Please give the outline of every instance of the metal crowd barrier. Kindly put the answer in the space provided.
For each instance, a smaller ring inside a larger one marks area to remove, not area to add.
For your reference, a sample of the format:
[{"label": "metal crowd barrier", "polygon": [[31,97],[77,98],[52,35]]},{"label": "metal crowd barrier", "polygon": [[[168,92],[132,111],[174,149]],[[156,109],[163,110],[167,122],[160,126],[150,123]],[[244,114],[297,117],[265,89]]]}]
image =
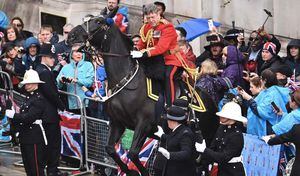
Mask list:
[{"label": "metal crowd barrier", "polygon": [[[92,117],[85,114],[84,119],[85,129],[85,144],[86,162],[86,166],[92,166],[91,168],[93,169],[95,165],[101,166],[112,169],[117,169],[117,165],[116,164],[113,160],[107,153],[105,149],[106,144],[108,139],[109,127],[109,121],[105,120],[104,121],[102,116],[96,117]],[[158,149],[154,149],[147,163],[147,168],[149,172],[150,175],[154,175],[154,168],[153,170],[154,159]],[[88,97],[83,100],[84,107],[87,107],[88,103],[100,103],[102,102],[95,100],[97,99],[89,98]],[[91,110],[96,109],[95,107],[88,109]],[[87,110],[84,112],[88,112]],[[108,175],[110,174],[105,173]]]},{"label": "metal crowd barrier", "polygon": [[[62,95],[71,96],[76,98],[77,104],[80,108],[80,134],[81,138],[80,141],[82,145],[83,143],[81,157],[79,158],[71,156],[66,156],[75,159],[79,159],[80,163],[78,168],[66,167],[59,167],[59,169],[64,170],[68,170],[72,171],[81,170],[84,168],[85,168],[84,157],[84,152],[83,154],[84,148],[84,141],[83,134],[84,126],[84,122],[83,118],[85,113],[85,107],[84,109],[83,104],[79,96],[75,94],[59,90],[59,94]],[[85,173],[87,172],[82,172],[79,174],[75,174],[78,175],[87,174]]]},{"label": "metal crowd barrier", "polygon": [[[115,163],[112,158],[108,155],[105,149],[106,144],[108,139],[109,128],[108,123],[109,125],[109,121],[101,119],[103,117],[92,117],[85,114],[84,120],[85,128],[85,146],[86,160],[86,164],[87,166],[91,165],[92,170],[94,165],[98,165],[114,169],[118,169]],[[93,103],[96,107],[101,102],[91,98],[87,97],[83,101],[85,105],[84,107],[88,107],[89,103]],[[95,108],[88,109],[98,111],[97,107]],[[86,114],[87,110],[85,110]]]},{"label": "metal crowd barrier", "polygon": [[[17,106],[19,106],[23,103],[26,96],[20,93],[13,90],[13,87],[12,82],[8,73],[1,71],[0,72],[0,82],[1,80],[4,85],[0,85],[0,96],[4,95],[5,96],[9,95],[9,96]],[[80,127],[81,143],[84,145],[83,141],[83,137],[84,121],[85,109],[81,100],[80,97],[74,94],[62,91],[59,91],[59,93],[65,95],[69,96],[73,96],[75,97],[80,108]],[[12,142],[7,142],[5,143],[0,143],[0,152],[3,153],[16,154],[20,155],[21,153],[19,147],[20,146],[12,147]],[[59,167],[59,169],[64,170],[75,171],[83,169],[85,166],[83,161],[84,157],[84,153],[82,152],[81,154],[79,167],[78,168],[64,167]],[[23,166],[22,160],[14,163],[17,166]],[[75,174],[76,175],[82,175],[88,173],[86,172],[82,172]],[[84,151],[84,147],[83,145],[82,150],[83,151]],[[79,159],[77,158],[75,157],[75,159]]]},{"label": "metal crowd barrier", "polygon": [[[75,97],[80,108],[80,125],[81,127],[80,129],[81,141],[80,141],[83,145],[83,135],[82,137],[83,131],[83,121],[84,113],[85,109],[84,108],[81,100],[80,97],[74,94],[59,90],[59,93],[63,95],[71,96]],[[79,158],[71,156],[66,156],[74,159],[78,159],[80,162],[79,167],[64,167],[62,166],[58,167],[58,169],[68,171],[77,171],[81,170],[86,167],[85,166],[83,161],[84,159],[84,153],[81,153],[81,157]],[[14,91],[14,98],[16,101],[16,103],[21,102],[23,97],[24,99],[25,97],[25,96],[19,93]],[[90,172],[83,171],[79,173],[73,174],[73,176],[82,175],[89,173]],[[15,162],[14,165],[19,166],[24,166],[22,161],[17,161],[19,162]],[[84,146],[82,146],[82,151],[84,151]]]},{"label": "metal crowd barrier", "polygon": [[[23,100],[25,96],[21,94],[14,91],[13,92],[13,87],[12,82],[10,76],[7,72],[1,71],[0,72],[0,82],[4,85],[0,85],[1,86],[0,91],[0,96],[8,96],[19,106],[22,102],[22,98]],[[19,155],[21,154],[20,149],[18,146],[13,146],[12,142],[10,141],[8,142],[1,142],[0,147],[0,153],[16,154]],[[2,103],[1,101],[0,103]],[[1,133],[0,135],[2,135]]]},{"label": "metal crowd barrier", "polygon": [[[3,82],[4,84],[4,88],[7,89],[12,92],[13,88],[13,85],[9,74],[6,72],[0,70],[0,78]],[[8,86],[7,84],[8,82]]]}]

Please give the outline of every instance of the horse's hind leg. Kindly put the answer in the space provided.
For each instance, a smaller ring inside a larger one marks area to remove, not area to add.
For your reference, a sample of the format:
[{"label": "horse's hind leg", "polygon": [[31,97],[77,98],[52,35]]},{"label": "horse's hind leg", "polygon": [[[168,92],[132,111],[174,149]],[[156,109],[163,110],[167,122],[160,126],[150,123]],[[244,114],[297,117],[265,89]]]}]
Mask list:
[{"label": "horse's hind leg", "polygon": [[113,123],[111,123],[110,126],[109,135],[107,145],[105,148],[106,148],[106,152],[110,155],[109,156],[113,158],[113,159],[117,164],[123,172],[128,173],[129,171],[129,170],[126,164],[122,162],[122,161],[119,156],[116,152],[115,149],[115,145],[120,139],[125,130],[125,128],[124,127],[120,125],[116,125]]},{"label": "horse's hind leg", "polygon": [[145,141],[147,136],[145,135],[148,134],[151,130],[151,125],[145,122],[141,125],[138,125],[135,130],[134,133],[133,141],[128,155],[131,160],[139,170],[142,175],[143,176],[149,176],[149,174],[147,170],[142,164],[139,159],[139,153]]}]

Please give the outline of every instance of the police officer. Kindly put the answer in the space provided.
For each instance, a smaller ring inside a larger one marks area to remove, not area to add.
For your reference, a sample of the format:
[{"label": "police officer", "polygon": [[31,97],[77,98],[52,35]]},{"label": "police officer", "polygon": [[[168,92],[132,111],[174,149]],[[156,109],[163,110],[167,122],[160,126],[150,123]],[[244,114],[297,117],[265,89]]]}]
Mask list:
[{"label": "police officer", "polygon": [[45,110],[44,103],[45,100],[38,90],[38,83],[45,83],[40,80],[37,72],[31,69],[24,74],[24,80],[19,84],[24,85],[27,92],[26,100],[21,106],[20,113],[15,113],[14,107],[10,110],[6,110],[6,116],[10,118],[13,126],[18,126],[19,135],[22,157],[25,169],[27,175],[34,176],[44,176],[44,169],[45,165],[44,160],[45,149],[45,145],[47,145],[47,140],[44,129],[42,124]]},{"label": "police officer", "polygon": [[42,81],[46,82],[39,87],[41,94],[45,97],[45,101],[43,103],[45,109],[45,118],[44,122],[46,134],[49,141],[47,148],[46,157],[47,171],[47,175],[51,176],[62,175],[62,174],[58,169],[60,156],[61,144],[60,121],[60,117],[58,113],[58,109],[63,110],[65,109],[65,107],[61,100],[60,100],[57,87],[55,83],[55,78],[50,68],[53,67],[55,60],[55,50],[53,45],[46,43],[41,46],[39,56],[42,64],[37,65],[36,69]]},{"label": "police officer", "polygon": [[166,160],[166,162],[160,164],[164,164],[163,174],[157,174],[155,175],[172,176],[183,176],[181,175],[196,176],[195,155],[195,146],[194,148],[195,141],[194,136],[192,132],[189,127],[185,126],[184,123],[186,123],[186,113],[181,107],[172,106],[168,109],[166,119],[167,117],[169,128],[173,131],[169,134],[165,134],[160,126],[158,132],[154,133],[156,136],[160,137],[162,142],[163,142],[167,145],[163,147],[159,147],[158,152],[164,156]]},{"label": "police officer", "polygon": [[212,171],[214,174],[218,167],[217,176],[245,176],[245,171],[243,166],[241,154],[244,146],[244,141],[242,131],[243,123],[247,123],[247,118],[243,117],[241,111],[241,107],[237,103],[233,102],[229,102],[223,106],[221,111],[216,113],[220,118],[220,125],[216,133],[215,138],[212,142],[210,148],[206,147],[205,141],[201,143],[196,143],[195,146],[197,151],[203,153],[202,156],[203,160],[214,163],[214,166]]}]

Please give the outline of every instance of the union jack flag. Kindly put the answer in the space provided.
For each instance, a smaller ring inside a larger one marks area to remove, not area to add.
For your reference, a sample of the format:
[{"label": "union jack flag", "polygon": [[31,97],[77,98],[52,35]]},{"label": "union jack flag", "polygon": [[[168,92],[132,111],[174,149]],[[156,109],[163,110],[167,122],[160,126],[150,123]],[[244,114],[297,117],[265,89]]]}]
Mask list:
[{"label": "union jack flag", "polygon": [[80,129],[80,115],[74,114],[65,111],[59,113],[62,120],[60,123],[61,127],[61,138],[62,136],[61,145],[61,153],[62,155],[75,157],[80,159],[82,154],[82,145]]},{"label": "union jack flag", "polygon": [[[151,155],[153,151],[153,150],[156,146],[158,141],[151,138],[147,138],[139,154],[139,158],[144,167],[146,167],[147,162]],[[123,162],[127,164],[127,165],[130,170],[134,170],[138,171],[137,167],[134,164],[127,156],[129,151],[123,148],[121,143],[118,143],[115,147],[116,151],[120,157]],[[118,176],[126,176],[126,174],[121,171],[119,167],[118,168]]]}]

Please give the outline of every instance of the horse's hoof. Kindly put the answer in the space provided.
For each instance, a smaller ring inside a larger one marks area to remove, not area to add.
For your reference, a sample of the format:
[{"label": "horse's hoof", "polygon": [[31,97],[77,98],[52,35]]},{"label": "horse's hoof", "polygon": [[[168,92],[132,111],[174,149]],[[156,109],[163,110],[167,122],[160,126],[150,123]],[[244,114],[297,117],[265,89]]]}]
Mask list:
[{"label": "horse's hoof", "polygon": [[131,170],[128,172],[128,176],[140,176],[139,172],[138,172],[134,170]]}]

